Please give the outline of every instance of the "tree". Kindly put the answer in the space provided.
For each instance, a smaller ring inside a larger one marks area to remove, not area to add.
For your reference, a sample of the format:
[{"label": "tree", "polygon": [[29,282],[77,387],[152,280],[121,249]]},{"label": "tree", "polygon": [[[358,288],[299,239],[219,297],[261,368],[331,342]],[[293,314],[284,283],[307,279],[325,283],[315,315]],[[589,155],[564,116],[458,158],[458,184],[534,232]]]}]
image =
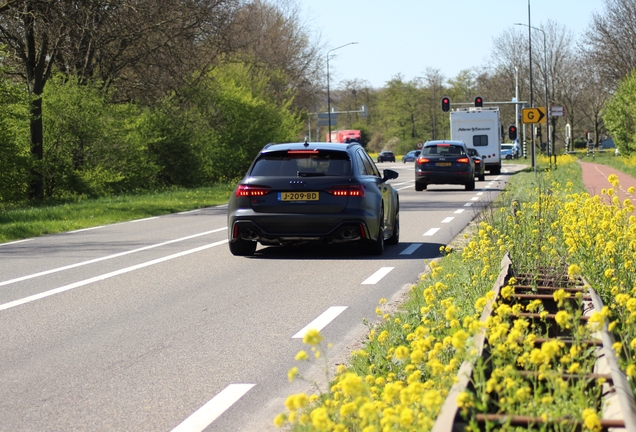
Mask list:
[{"label": "tree", "polygon": [[621,153],[630,154],[636,151],[636,70],[634,70],[620,83],[615,93],[606,104],[603,119],[614,140],[617,147]]},{"label": "tree", "polygon": [[597,13],[593,13],[590,29],[586,32],[583,45],[585,53],[598,68],[603,79],[609,83],[611,88],[615,88],[620,80],[629,74],[636,66],[636,17],[636,0],[604,0],[604,11]]}]

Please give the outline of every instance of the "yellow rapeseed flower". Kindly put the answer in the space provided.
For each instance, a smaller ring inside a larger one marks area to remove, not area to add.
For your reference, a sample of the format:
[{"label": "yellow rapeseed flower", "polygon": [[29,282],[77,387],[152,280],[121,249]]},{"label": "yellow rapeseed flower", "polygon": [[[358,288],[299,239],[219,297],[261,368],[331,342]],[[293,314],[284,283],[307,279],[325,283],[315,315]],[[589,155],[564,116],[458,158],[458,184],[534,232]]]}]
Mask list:
[{"label": "yellow rapeseed flower", "polygon": [[314,329],[310,329],[304,336],[302,341],[306,344],[311,345],[318,345],[323,339],[323,337],[318,330]]}]

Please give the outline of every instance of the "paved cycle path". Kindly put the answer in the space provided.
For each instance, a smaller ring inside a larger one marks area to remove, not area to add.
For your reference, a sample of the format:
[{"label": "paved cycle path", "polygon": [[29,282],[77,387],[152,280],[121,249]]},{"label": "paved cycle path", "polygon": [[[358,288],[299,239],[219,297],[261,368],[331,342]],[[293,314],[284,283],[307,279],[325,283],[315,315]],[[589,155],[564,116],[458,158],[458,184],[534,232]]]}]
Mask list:
[{"label": "paved cycle path", "polygon": [[[618,175],[619,181],[618,198],[622,201],[627,198],[631,199],[634,204],[636,204],[636,197],[626,194],[629,187],[636,187],[636,178],[624,173],[606,165],[589,162],[579,161],[582,169],[582,176],[583,182],[590,195],[601,195],[601,191],[612,187],[607,178],[612,174]],[[610,197],[604,196],[606,200]]]}]

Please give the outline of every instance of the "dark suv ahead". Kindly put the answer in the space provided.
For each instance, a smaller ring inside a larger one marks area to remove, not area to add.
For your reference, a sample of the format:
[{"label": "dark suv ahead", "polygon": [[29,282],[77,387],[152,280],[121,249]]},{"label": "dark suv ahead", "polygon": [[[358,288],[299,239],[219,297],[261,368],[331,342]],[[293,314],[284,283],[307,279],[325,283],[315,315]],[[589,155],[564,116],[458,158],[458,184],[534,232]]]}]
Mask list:
[{"label": "dark suv ahead", "polygon": [[383,151],[378,155],[377,160],[378,163],[385,162],[394,162],[396,161],[394,153],[391,151]]},{"label": "dark suv ahead", "polygon": [[420,191],[425,190],[429,184],[464,184],[466,190],[474,190],[475,186],[475,166],[466,146],[463,141],[443,141],[439,140],[426,142],[415,164],[415,190]]},{"label": "dark suv ahead", "polygon": [[360,252],[379,255],[383,253],[385,244],[397,244],[399,240],[399,193],[386,181],[398,178],[398,172],[386,168],[381,175],[373,161],[360,144],[320,143],[305,143],[268,144],[259,152],[245,176],[238,184],[228,202],[228,231],[229,249],[233,255],[254,255],[258,242],[266,246],[272,246],[318,242],[330,244],[356,242],[360,245]]}]

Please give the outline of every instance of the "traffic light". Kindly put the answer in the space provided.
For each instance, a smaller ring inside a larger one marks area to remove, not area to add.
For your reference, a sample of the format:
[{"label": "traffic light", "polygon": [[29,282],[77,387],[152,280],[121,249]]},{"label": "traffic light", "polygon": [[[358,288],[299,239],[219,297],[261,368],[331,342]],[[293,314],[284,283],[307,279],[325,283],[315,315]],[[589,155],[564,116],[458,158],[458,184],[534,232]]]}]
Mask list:
[{"label": "traffic light", "polygon": [[585,139],[588,140],[589,138],[589,132],[587,129],[585,132]]},{"label": "traffic light", "polygon": [[508,127],[508,136],[511,141],[515,141],[517,138],[517,130],[516,126],[512,125]]},{"label": "traffic light", "polygon": [[441,107],[443,112],[449,112],[450,110],[450,99],[447,97],[443,97],[441,100]]},{"label": "traffic light", "polygon": [[474,103],[475,107],[483,107],[483,101],[482,97],[479,96],[474,99]]}]

